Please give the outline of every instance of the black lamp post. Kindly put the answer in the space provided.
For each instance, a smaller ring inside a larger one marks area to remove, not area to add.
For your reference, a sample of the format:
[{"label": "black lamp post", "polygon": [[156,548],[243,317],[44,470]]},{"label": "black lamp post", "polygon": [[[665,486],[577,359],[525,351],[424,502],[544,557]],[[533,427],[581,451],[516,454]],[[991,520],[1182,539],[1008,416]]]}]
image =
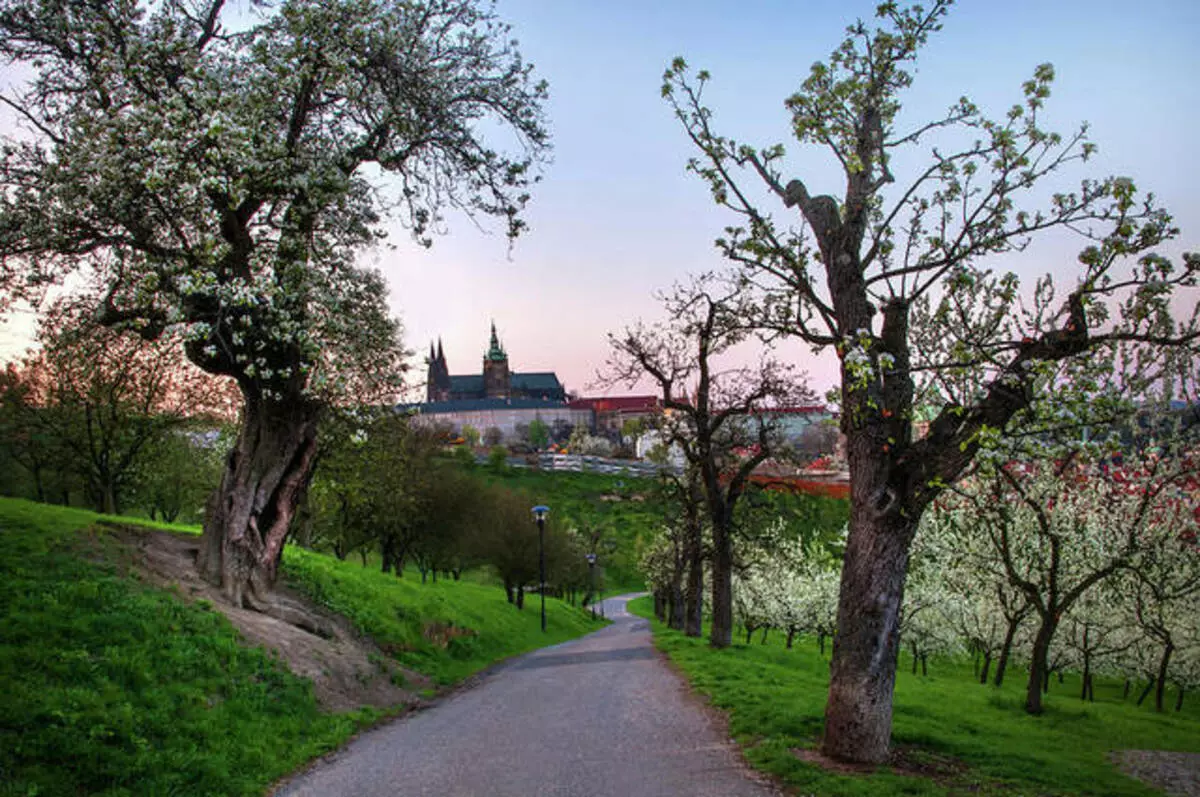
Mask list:
[{"label": "black lamp post", "polygon": [[594,570],[597,556],[594,552],[586,554],[586,559],[589,566],[589,591],[591,599],[591,612],[594,619],[596,616],[596,600]]},{"label": "black lamp post", "polygon": [[541,631],[546,632],[545,590],[546,584],[545,555],[544,536],[545,518],[549,511],[549,507],[542,505],[536,505],[532,510],[539,532],[539,574],[541,601]]}]

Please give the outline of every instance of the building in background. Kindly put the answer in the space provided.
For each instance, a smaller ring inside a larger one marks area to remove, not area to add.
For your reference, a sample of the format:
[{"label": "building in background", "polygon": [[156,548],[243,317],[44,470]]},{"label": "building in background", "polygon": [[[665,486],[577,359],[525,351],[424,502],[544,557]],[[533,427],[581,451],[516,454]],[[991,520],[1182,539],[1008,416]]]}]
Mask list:
[{"label": "building in background", "polygon": [[650,420],[662,412],[662,404],[658,396],[652,395],[634,396],[603,397],[595,398],[580,398],[569,401],[569,406],[574,409],[588,410],[594,413],[593,431],[600,433],[614,432],[621,434],[628,420]]},{"label": "building in background", "polygon": [[435,349],[432,343],[428,360],[426,402],[431,403],[484,400],[533,399],[562,403],[566,401],[566,392],[554,372],[515,373],[510,371],[508,357],[499,339],[493,321],[489,345],[483,356],[481,372],[476,374],[450,375],[440,339]]}]

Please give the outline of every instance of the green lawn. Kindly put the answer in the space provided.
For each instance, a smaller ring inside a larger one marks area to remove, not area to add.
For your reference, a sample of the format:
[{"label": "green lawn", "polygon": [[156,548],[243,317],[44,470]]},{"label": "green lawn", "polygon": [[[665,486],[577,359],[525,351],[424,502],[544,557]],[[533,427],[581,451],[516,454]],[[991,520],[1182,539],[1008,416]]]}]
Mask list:
[{"label": "green lawn", "polygon": [[[114,543],[93,513],[0,498],[0,797],[43,795],[253,795],[316,756],[335,748],[381,713],[367,710],[334,716],[319,709],[310,681],[295,677],[264,650],[244,647],[235,628],[203,603],[187,604],[170,591],[152,588],[122,575]],[[447,685],[499,659],[598,628],[583,612],[549,601],[551,634],[540,635],[535,600],[522,613],[507,605],[502,589],[455,583],[421,586],[303,551],[286,552],[285,575],[344,613],[404,663]],[[164,527],[126,518],[120,522]]]},{"label": "green lawn", "polygon": [[299,549],[286,550],[283,570],[288,581],[327,607],[350,618],[355,625],[403,664],[434,678],[440,684],[452,684],[497,661],[550,644],[566,641],[599,628],[601,623],[592,619],[589,613],[555,599],[547,599],[547,633],[540,631],[539,596],[528,593],[523,612],[508,604],[502,588],[468,581],[441,581],[423,584],[412,572],[401,578],[347,561]]},{"label": "green lawn", "polygon": [[[928,677],[910,675],[908,657],[903,655],[896,690],[893,739],[908,759],[940,773],[932,777],[893,774],[883,769],[872,775],[834,775],[799,760],[793,751],[817,746],[828,684],[828,651],[822,659],[812,638],[797,639],[794,650],[785,650],[783,634],[771,633],[766,643],[737,644],[721,652],[709,648],[704,640],[691,639],[652,620],[656,643],[680,667],[695,688],[729,713],[731,730],[752,765],[777,776],[803,794],[837,795],[1048,794],[1144,795],[1158,793],[1119,773],[1107,760],[1107,751],[1125,749],[1200,750],[1200,709],[1193,702],[1180,713],[1156,714],[1151,707],[1120,701],[1120,683],[1097,684],[1097,703],[1082,703],[1078,698],[1078,677],[1052,684],[1045,715],[1033,718],[1022,711],[1024,672],[1014,669],[1002,690],[973,682],[971,661],[941,660],[932,663]],[[631,603],[630,609],[644,616],[652,615],[652,602],[646,598]]]}]

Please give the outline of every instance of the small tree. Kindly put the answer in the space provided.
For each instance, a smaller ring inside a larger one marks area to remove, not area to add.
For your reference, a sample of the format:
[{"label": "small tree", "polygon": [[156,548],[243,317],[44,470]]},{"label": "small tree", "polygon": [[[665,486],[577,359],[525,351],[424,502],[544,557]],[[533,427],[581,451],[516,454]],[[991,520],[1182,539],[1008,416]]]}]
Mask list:
[{"label": "small tree", "polygon": [[193,420],[204,418],[229,420],[233,404],[228,384],[207,375],[184,360],[174,339],[147,343],[98,326],[81,315],[79,308],[56,302],[39,333],[40,350],[26,359],[18,371],[11,371],[13,389],[21,384],[20,395],[10,392],[9,398],[25,423],[29,425],[16,449],[39,483],[49,461],[75,475],[96,512],[117,513],[123,511],[159,447],[170,445],[171,438]]},{"label": "small tree", "polygon": [[465,424],[462,428],[461,433],[465,443],[469,447],[473,449],[479,446],[481,439],[481,435],[478,429],[469,424]]},{"label": "small tree", "polygon": [[767,409],[811,400],[811,394],[782,364],[765,357],[755,368],[719,368],[719,358],[747,339],[744,323],[746,298],[737,285],[722,285],[709,274],[663,298],[669,320],[656,326],[638,325],[610,338],[609,379],[631,385],[648,376],[662,393],[663,406],[673,414],[663,427],[668,439],[679,446],[700,480],[707,521],[712,533],[712,621],[710,641],[714,647],[726,647],[732,642],[732,579],[736,510],[756,466],[783,450],[783,441]]},{"label": "small tree", "polygon": [[535,417],[529,424],[524,436],[535,450],[541,450],[547,446],[549,442],[549,426],[539,417]]},{"label": "small tree", "polygon": [[[1040,65],[1023,87],[1024,99],[996,120],[963,97],[946,114],[900,129],[903,92],[912,84],[916,57],[948,13],[950,0],[922,5],[879,4],[877,28],[856,21],[827,61],[814,63],[802,87],[785,102],[798,143],[824,149],[845,175],[838,196],[815,191],[811,180],[784,178],[784,146],[751,147],[719,133],[702,93],[711,76],[677,59],[666,72],[662,90],[697,153],[688,166],[709,185],[714,200],[735,218],[716,245],[760,295],[742,321],[838,353],[841,361],[841,417],[851,481],[850,531],[844,562],[823,752],[838,759],[881,764],[888,756],[899,622],[910,546],[921,516],[930,503],[969,466],[983,442],[1005,430],[1045,386],[1043,364],[1083,357],[1107,344],[1190,344],[1198,340],[1194,318],[1176,323],[1170,306],[1177,287],[1194,284],[1200,257],[1187,255],[1181,269],[1153,250],[1176,233],[1168,215],[1138,197],[1129,179],[1085,180],[1076,192],[1057,191],[1042,202],[1046,178],[1092,154],[1085,127],[1065,136],[1045,129],[1041,116],[1054,75],[1051,65]],[[1058,293],[1049,276],[1023,295],[1017,276],[989,271],[986,258],[1023,249],[1034,236],[1056,228],[1082,231],[1088,238],[1079,276]],[[964,371],[982,389],[922,398],[933,408],[929,433],[919,440],[911,435],[918,387],[950,383]],[[932,144],[924,164],[897,155]],[[899,164],[917,163],[910,173],[892,171]],[[791,220],[778,221],[770,202]]]}]

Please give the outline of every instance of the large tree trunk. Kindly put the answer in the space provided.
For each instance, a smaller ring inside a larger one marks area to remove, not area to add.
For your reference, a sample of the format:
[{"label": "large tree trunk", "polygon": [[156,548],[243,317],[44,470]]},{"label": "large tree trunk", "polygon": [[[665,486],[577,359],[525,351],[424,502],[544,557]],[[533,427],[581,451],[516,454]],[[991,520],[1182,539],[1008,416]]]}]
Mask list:
[{"label": "large tree trunk", "polygon": [[888,758],[899,638],[899,623],[910,545],[915,530],[914,521],[895,512],[879,512],[878,499],[863,479],[853,480],[852,509],[849,535],[842,570],[836,634],[831,662],[831,682],[825,714],[826,722],[822,751],[833,759],[880,764]]},{"label": "large tree trunk", "polygon": [[732,596],[732,542],[727,529],[714,524],[713,532],[712,587],[712,621],[710,631],[710,645],[715,648],[725,648],[732,644],[733,617]]},{"label": "large tree trunk", "polygon": [[301,495],[307,487],[314,463],[319,407],[301,398],[282,402],[248,399],[236,444],[228,457],[222,482],[210,500],[205,522],[198,567],[203,578],[219,587],[234,606],[264,609],[270,605],[269,593],[276,579],[276,564]]}]

